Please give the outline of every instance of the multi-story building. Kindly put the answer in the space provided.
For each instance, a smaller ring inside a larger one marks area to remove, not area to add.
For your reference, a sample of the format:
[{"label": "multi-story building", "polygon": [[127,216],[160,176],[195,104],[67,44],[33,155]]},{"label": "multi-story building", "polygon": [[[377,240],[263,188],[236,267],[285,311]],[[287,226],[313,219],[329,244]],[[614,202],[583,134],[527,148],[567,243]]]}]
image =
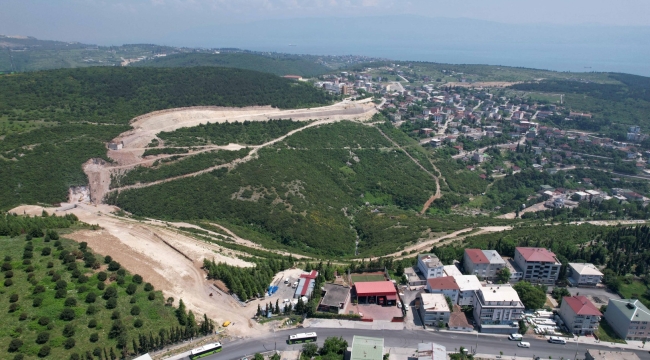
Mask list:
[{"label": "multi-story building", "polygon": [[425,278],[429,279],[432,278],[436,278],[444,276],[444,266],[437,256],[433,254],[422,254],[418,256],[418,268]]},{"label": "multi-story building", "polygon": [[492,280],[496,278],[498,272],[506,266],[506,263],[503,258],[499,255],[497,251],[493,250],[466,249],[464,255],[463,264],[466,274],[475,275],[484,279]]},{"label": "multi-story building", "polygon": [[584,296],[568,296],[562,298],[559,314],[565,325],[570,332],[581,335],[591,335],[597,330],[602,314],[590,300]]},{"label": "multi-story building", "polygon": [[620,337],[626,340],[636,340],[647,341],[650,336],[650,310],[637,299],[610,299],[605,312],[604,317],[607,322]]},{"label": "multi-story building", "polygon": [[558,280],[561,264],[554,253],[544,248],[520,247],[515,248],[515,262],[523,272],[522,280],[534,283],[549,284],[553,284]]},{"label": "multi-story building", "polygon": [[453,277],[458,287],[458,296],[456,304],[463,306],[473,306],[474,304],[475,294],[482,286],[477,276],[473,275],[461,275],[459,276],[455,276]]},{"label": "multi-story building", "polygon": [[474,318],[477,322],[481,332],[498,333],[511,333],[516,332],[518,326],[518,322],[522,315],[525,308],[516,291],[509,285],[492,285],[487,287],[483,287],[476,292],[476,296],[474,302]]},{"label": "multi-story building", "polygon": [[426,325],[438,325],[439,323],[446,324],[448,323],[451,311],[450,310],[444,295],[440,294],[431,294],[423,293],[419,295],[420,299],[419,311],[423,322]]},{"label": "multi-story building", "polygon": [[427,280],[426,290],[430,293],[435,294],[440,294],[444,296],[449,297],[453,303],[457,303],[459,297],[460,289],[453,276],[446,276],[445,277],[433,278]]},{"label": "multi-story building", "polygon": [[590,263],[569,263],[569,275],[568,280],[572,285],[577,286],[595,286],[600,283],[603,275],[596,267],[596,266]]}]

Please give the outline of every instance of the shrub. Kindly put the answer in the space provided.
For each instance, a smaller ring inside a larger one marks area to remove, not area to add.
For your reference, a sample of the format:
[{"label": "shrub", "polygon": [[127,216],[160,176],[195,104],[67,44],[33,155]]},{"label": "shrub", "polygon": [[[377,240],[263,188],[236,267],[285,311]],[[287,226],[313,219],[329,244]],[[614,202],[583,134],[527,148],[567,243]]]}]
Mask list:
[{"label": "shrub", "polygon": [[152,284],[147,282],[144,286],[144,290],[148,292],[153,290],[154,288]]},{"label": "shrub", "polygon": [[125,276],[126,274],[126,270],[123,268],[121,268],[116,271],[117,275],[121,276]]},{"label": "shrub", "polygon": [[112,286],[106,289],[102,297],[105,299],[114,298],[118,297],[117,296],[117,291],[116,287]]},{"label": "shrub", "polygon": [[109,264],[113,261],[111,256],[107,255],[106,257],[105,255],[104,262],[105,264]]},{"label": "shrub", "polygon": [[77,301],[76,298],[72,297],[67,297],[64,303],[64,305],[68,307],[72,307],[77,305]]},{"label": "shrub", "polygon": [[1,268],[3,272],[4,271],[12,270],[13,268],[10,262],[7,261],[3,263]]},{"label": "shrub", "polygon": [[29,274],[28,272],[27,279],[30,280],[35,277],[35,274],[33,272],[30,272]]},{"label": "shrub", "polygon": [[34,237],[30,234],[27,234],[25,238],[26,241],[31,241],[33,238]]},{"label": "shrub", "polygon": [[45,345],[39,350],[38,355],[40,357],[45,357],[49,355],[51,350],[50,346],[46,345]]},{"label": "shrub", "polygon": [[55,293],[55,298],[63,298],[67,295],[67,291],[64,289],[57,289]]},{"label": "shrub", "polygon": [[11,286],[12,284],[13,286],[13,280],[11,279],[6,279],[4,282],[4,286],[7,287]]},{"label": "shrub", "polygon": [[125,333],[126,331],[126,327],[122,324],[121,320],[115,320],[111,326],[110,331],[109,329],[108,337],[111,339],[116,338]]},{"label": "shrub", "polygon": [[12,339],[10,343],[8,348],[8,352],[14,352],[18,351],[23,344],[22,340],[18,339]]},{"label": "shrub", "polygon": [[32,286],[36,286],[38,283],[38,281],[34,278],[32,277],[29,281]]},{"label": "shrub", "polygon": [[11,270],[7,271],[4,273],[4,277],[7,278],[12,278],[14,275],[13,271],[9,271]]},{"label": "shrub", "polygon": [[30,230],[29,235],[33,236],[31,237],[34,238],[39,238],[44,236],[44,232],[40,229],[39,228],[35,228]]},{"label": "shrub", "polygon": [[120,312],[117,310],[113,311],[113,312],[111,316],[111,319],[115,320],[120,318]]},{"label": "shrub", "polygon": [[97,326],[97,322],[96,319],[91,319],[88,324],[88,328],[95,328]]},{"label": "shrub", "polygon": [[15,293],[11,295],[9,299],[10,303],[14,303],[18,301],[19,297],[17,293],[16,295]]},{"label": "shrub", "polygon": [[[63,281],[64,285],[62,285],[64,289],[65,288],[67,287],[67,283],[64,282],[66,281],[61,280],[61,275],[57,273],[52,273],[52,281],[54,282]],[[59,285],[58,283],[54,286],[58,287]]]},{"label": "shrub", "polygon": [[47,317],[44,316],[39,318],[38,323],[39,325],[44,326],[48,325],[50,323],[50,319]]},{"label": "shrub", "polygon": [[89,340],[94,343],[98,341],[99,340],[99,336],[98,333],[92,333],[90,336]]},{"label": "shrub", "polygon": [[79,270],[75,268],[76,269],[72,270],[71,275],[72,278],[77,278],[82,275],[81,274],[80,270]]},{"label": "shrub", "polygon": [[22,321],[26,320],[28,318],[28,314],[26,313],[21,313],[19,317],[19,320]]},{"label": "shrub", "polygon": [[64,337],[70,338],[70,337],[74,336],[75,332],[75,330],[74,326],[70,323],[68,324],[66,324],[64,328],[62,333]]},{"label": "shrub", "polygon": [[140,319],[136,319],[134,322],[134,326],[135,328],[139,328],[143,326],[143,321]]},{"label": "shrub", "polygon": [[[62,245],[61,242],[62,241],[58,241],[58,240],[54,242],[54,246],[55,246],[57,247]],[[54,239],[53,237],[52,239]]]},{"label": "shrub", "polygon": [[102,352],[101,348],[97,347],[93,350],[93,353],[92,354],[97,357],[101,357],[102,356]]},{"label": "shrub", "polygon": [[83,293],[88,291],[88,288],[86,286],[82,285],[77,288],[77,292],[79,293]]},{"label": "shrub", "polygon": [[70,349],[74,347],[76,343],[74,339],[73,338],[69,338],[65,340],[63,344],[65,349]]},{"label": "shrub", "polygon": [[115,271],[119,270],[121,266],[118,262],[114,261],[111,261],[108,266],[108,270],[111,271]]},{"label": "shrub", "polygon": [[34,252],[25,250],[23,254],[23,259],[29,259],[33,258],[33,253]]},{"label": "shrub", "polygon": [[24,248],[24,250],[30,251],[33,251],[34,247],[32,243],[31,242],[27,242]]},{"label": "shrub", "polygon": [[117,279],[117,283],[118,285],[122,285],[125,284],[125,277],[123,276],[118,276]]},{"label": "shrub", "polygon": [[155,298],[156,297],[154,292],[149,292],[148,296],[148,300],[153,301]]},{"label": "shrub", "polygon": [[74,319],[75,317],[75,311],[69,308],[64,308],[60,314],[59,318],[62,320],[66,321],[70,321]]},{"label": "shrub", "polygon": [[83,251],[87,249],[87,244],[88,246],[87,242],[82,242],[79,244],[79,248],[82,252]]},{"label": "shrub", "polygon": [[79,284],[82,284],[87,282],[88,281],[88,277],[85,275],[82,274],[78,276],[77,280]]},{"label": "shrub", "polygon": [[22,263],[24,265],[29,265],[31,264],[31,260],[29,259],[24,259]]},{"label": "shrub", "polygon": [[92,315],[98,312],[98,307],[94,305],[89,305],[86,311],[86,314],[91,315]]},{"label": "shrub", "polygon": [[61,280],[59,276],[59,280],[57,280],[55,285],[55,289],[66,289],[67,287],[67,282],[65,280]]},{"label": "shrub", "polygon": [[42,303],[43,299],[39,297],[37,297],[33,299],[33,303],[32,306],[35,307],[39,307]]},{"label": "shrub", "polygon": [[13,359],[14,360],[24,360],[24,355],[22,354],[16,354]]},{"label": "shrub", "polygon": [[99,281],[105,281],[107,278],[107,273],[103,271],[102,271],[98,273],[97,272],[97,277]]},{"label": "shrub", "polygon": [[28,273],[30,273],[34,271],[34,266],[32,265],[30,265],[24,270]]},{"label": "shrub", "polygon": [[137,305],[131,308],[130,313],[131,315],[135,316],[139,315],[141,310],[140,309]]},{"label": "shrub", "polygon": [[97,288],[100,290],[104,290],[106,286],[105,283],[101,282],[100,281],[97,285]]},{"label": "shrub", "polygon": [[132,295],[136,292],[137,288],[137,285],[134,283],[132,283],[127,286],[126,291],[127,294]]},{"label": "shrub", "polygon": [[52,251],[50,247],[44,247],[41,252],[42,257],[43,256],[47,256],[51,255],[51,251]]},{"label": "shrub", "polygon": [[106,302],[106,308],[109,309],[113,309],[117,307],[117,299],[115,298],[109,298]]},{"label": "shrub", "polygon": [[137,301],[136,297],[131,297],[130,301],[128,301],[132,304],[135,304]]},{"label": "shrub", "polygon": [[33,293],[34,295],[45,292],[45,287],[42,285],[38,285],[33,289]]},{"label": "shrub", "polygon": [[49,237],[53,240],[54,240],[60,244],[59,238],[59,234],[57,232],[53,230],[49,230],[48,233]]},{"label": "shrub", "polygon": [[47,264],[47,268],[52,268],[54,265],[54,263],[52,262],[48,262]]},{"label": "shrub", "polygon": [[135,274],[132,279],[133,282],[137,284],[141,284],[143,282],[143,278],[139,274]]},{"label": "shrub", "polygon": [[13,303],[11,304],[10,304],[9,308],[9,312],[12,313],[18,310],[19,309],[19,305],[17,303]]},{"label": "shrub", "polygon": [[85,302],[88,303],[94,303],[96,300],[97,296],[94,292],[89,292],[86,296],[85,298]]},{"label": "shrub", "polygon": [[12,257],[8,255],[5,255],[4,260],[5,262],[9,262],[12,261]]},{"label": "shrub", "polygon": [[41,332],[37,335],[36,342],[38,344],[43,344],[49,341],[50,334],[47,332]]}]

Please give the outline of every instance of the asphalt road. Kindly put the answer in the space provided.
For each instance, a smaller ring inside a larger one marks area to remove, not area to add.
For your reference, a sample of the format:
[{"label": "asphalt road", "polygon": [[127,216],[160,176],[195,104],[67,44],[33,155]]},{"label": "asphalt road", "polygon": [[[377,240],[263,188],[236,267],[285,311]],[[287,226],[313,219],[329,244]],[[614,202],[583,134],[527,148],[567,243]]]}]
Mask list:
[{"label": "asphalt road", "polygon": [[[231,342],[223,342],[223,351],[205,359],[215,359],[233,360],[252,355],[256,353],[274,350],[299,350],[303,345],[287,345],[286,341],[289,334],[311,331],[317,332],[319,347],[327,337],[343,336],[351,346],[353,335],[376,337],[384,338],[386,347],[416,348],[418,343],[425,342],[435,342],[446,346],[449,352],[462,346],[472,350],[478,345],[476,353],[489,354],[498,354],[502,351],[504,356],[521,356],[528,357],[539,356],[546,359],[550,356],[554,359],[574,359],[577,351],[579,358],[583,359],[587,347],[611,351],[616,349],[611,347],[580,344],[577,347],[575,342],[569,342],[565,345],[551,344],[546,341],[532,338],[524,338],[532,344],[530,349],[518,348],[516,341],[510,341],[504,336],[477,335],[464,333],[434,332],[419,330],[371,330],[349,329],[296,329],[272,333],[262,338],[238,340]],[[641,359],[650,359],[650,352],[646,351],[635,351]],[[632,351],[627,349],[618,349],[624,351]]]}]

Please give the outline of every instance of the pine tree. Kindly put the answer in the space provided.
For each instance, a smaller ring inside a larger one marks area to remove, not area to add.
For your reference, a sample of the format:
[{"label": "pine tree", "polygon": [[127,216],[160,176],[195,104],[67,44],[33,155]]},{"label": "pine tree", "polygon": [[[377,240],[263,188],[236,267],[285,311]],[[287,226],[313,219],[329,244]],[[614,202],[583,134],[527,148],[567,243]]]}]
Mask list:
[{"label": "pine tree", "polygon": [[114,349],[112,346],[110,349],[110,359],[112,360],[116,360],[117,358],[116,353],[115,355]]},{"label": "pine tree", "polygon": [[179,300],[179,305],[176,311],[177,318],[180,325],[183,326],[187,325],[187,317],[186,308],[184,303],[182,299]]}]

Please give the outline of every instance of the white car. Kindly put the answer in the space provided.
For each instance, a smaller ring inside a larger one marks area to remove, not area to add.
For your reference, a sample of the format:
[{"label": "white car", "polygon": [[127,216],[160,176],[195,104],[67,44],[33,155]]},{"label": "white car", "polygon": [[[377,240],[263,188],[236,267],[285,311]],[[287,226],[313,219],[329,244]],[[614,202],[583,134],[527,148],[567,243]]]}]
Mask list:
[{"label": "white car", "polygon": [[528,342],[520,342],[516,345],[519,347],[528,348],[530,348],[530,343]]},{"label": "white car", "polygon": [[524,337],[520,334],[514,333],[512,334],[510,334],[508,338],[510,340],[517,341],[521,341],[523,338]]}]

